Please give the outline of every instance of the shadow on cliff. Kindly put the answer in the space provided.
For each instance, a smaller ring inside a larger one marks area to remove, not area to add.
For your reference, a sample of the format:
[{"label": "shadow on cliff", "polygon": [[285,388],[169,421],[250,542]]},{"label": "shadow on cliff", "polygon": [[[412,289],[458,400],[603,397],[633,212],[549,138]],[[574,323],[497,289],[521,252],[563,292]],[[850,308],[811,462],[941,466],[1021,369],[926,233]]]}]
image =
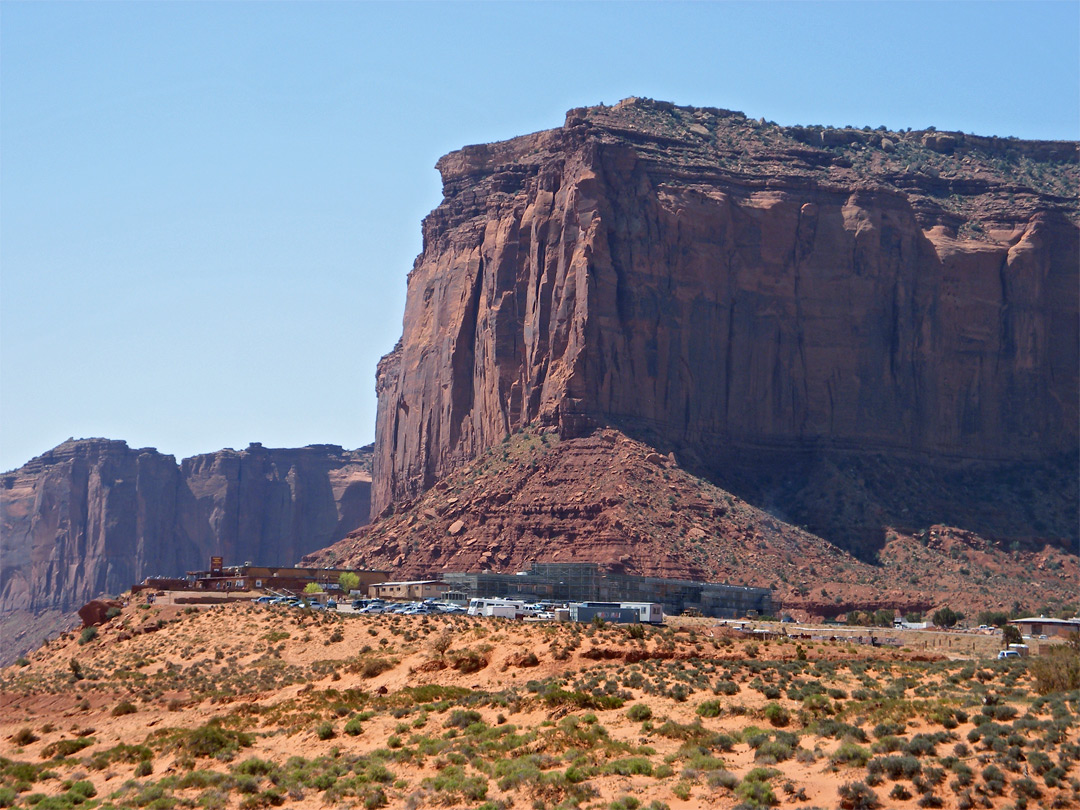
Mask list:
[{"label": "shadow on cliff", "polygon": [[966,529],[998,543],[1004,550],[1040,549],[1049,544],[1073,553],[1080,542],[1077,517],[1080,510],[1080,453],[1061,453],[1043,461],[948,466],[879,455],[814,449],[788,450],[753,448],[700,449],[659,441],[654,433],[618,428],[664,453],[673,452],[680,466],[780,519],[809,531],[874,565],[891,529],[915,534],[937,524]]}]

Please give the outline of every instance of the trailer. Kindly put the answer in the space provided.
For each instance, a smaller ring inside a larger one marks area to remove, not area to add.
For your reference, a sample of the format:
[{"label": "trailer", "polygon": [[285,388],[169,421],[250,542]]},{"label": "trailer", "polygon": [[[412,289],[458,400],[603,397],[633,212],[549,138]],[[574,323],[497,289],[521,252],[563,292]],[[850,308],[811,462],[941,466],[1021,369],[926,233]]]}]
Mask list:
[{"label": "trailer", "polygon": [[498,617],[518,619],[531,614],[524,601],[493,598],[474,598],[469,601],[468,615],[477,616]]},{"label": "trailer", "polygon": [[646,624],[663,624],[664,618],[663,607],[660,603],[644,602],[585,602],[580,604],[590,607],[605,609],[619,609],[635,611],[635,618],[630,621]]},{"label": "trailer", "polygon": [[619,604],[623,608],[637,609],[639,616],[638,621],[644,624],[663,624],[664,620],[663,606],[659,603],[645,602],[623,602]]},{"label": "trailer", "polygon": [[587,623],[597,619],[609,622],[627,624],[639,623],[640,619],[640,612],[634,608],[624,608],[618,603],[570,603],[569,608],[571,621]]}]

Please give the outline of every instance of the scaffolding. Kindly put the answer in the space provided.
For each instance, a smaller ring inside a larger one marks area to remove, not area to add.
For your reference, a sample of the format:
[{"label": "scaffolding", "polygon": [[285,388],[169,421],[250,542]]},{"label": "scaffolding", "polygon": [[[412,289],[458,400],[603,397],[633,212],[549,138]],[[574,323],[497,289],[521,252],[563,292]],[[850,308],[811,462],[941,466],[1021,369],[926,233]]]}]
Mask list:
[{"label": "scaffolding", "polygon": [[718,583],[637,576],[603,571],[598,563],[573,563],[535,563],[529,571],[516,574],[502,574],[487,572],[465,573],[444,573],[443,579],[457,590],[474,597],[523,597],[556,602],[583,601],[612,602],[657,602],[663,605],[665,612],[675,615],[690,609],[699,610],[702,615],[720,618],[736,618],[756,613],[770,616],[773,612],[771,593],[768,589],[754,588]]}]

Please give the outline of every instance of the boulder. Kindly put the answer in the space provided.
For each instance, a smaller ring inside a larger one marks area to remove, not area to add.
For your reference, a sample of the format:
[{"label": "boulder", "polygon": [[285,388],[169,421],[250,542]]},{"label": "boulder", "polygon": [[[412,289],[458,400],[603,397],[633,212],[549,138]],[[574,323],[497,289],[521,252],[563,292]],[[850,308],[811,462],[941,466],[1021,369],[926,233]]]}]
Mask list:
[{"label": "boulder", "polygon": [[121,609],[123,605],[120,601],[112,599],[96,599],[91,601],[79,608],[78,613],[84,628],[104,624],[107,620],[107,612],[111,608]]}]

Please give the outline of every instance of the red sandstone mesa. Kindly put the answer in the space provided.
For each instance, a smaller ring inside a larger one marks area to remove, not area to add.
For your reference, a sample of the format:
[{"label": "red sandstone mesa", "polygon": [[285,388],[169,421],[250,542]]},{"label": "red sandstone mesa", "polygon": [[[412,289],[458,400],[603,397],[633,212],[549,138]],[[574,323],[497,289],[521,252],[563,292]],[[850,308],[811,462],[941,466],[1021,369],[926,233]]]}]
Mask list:
[{"label": "red sandstone mesa", "polygon": [[[734,113],[631,99],[614,106],[571,110],[562,128],[454,152],[439,161],[445,199],[423,222],[424,248],[409,276],[402,339],[380,364],[372,513],[408,502],[524,424],[555,425],[563,439],[585,435],[598,425],[614,426],[754,502],[776,502],[789,518],[854,548],[881,536],[887,522],[919,528],[942,520],[1000,537],[1068,543],[1075,535],[1078,402],[1078,266],[1077,143],[1030,142],[946,133],[783,128]],[[1042,499],[1035,517],[1015,484],[1034,481]]]}]

